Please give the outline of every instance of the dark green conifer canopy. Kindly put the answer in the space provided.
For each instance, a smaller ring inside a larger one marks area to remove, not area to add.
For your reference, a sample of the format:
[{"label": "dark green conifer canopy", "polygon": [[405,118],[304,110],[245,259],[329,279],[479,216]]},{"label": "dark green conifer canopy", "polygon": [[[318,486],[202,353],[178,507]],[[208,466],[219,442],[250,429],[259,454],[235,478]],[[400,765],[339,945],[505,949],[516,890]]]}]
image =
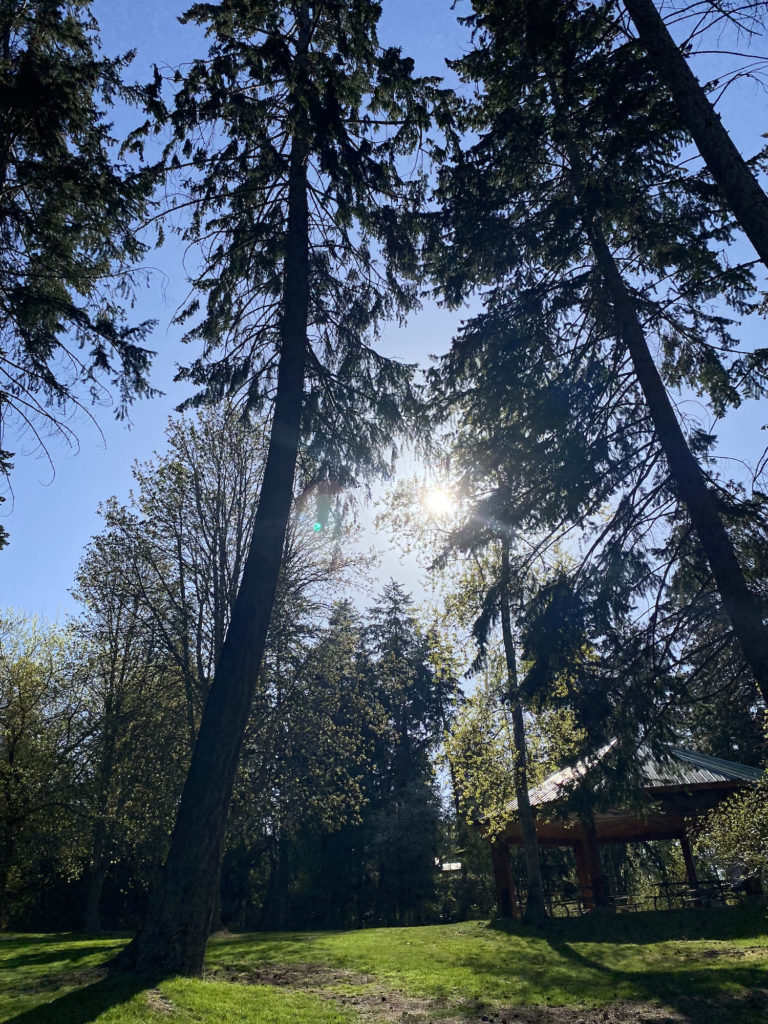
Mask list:
[{"label": "dark green conifer canopy", "polygon": [[[663,589],[678,553],[674,543],[664,549],[670,523],[691,529],[637,375],[593,239],[598,232],[621,278],[665,385],[701,397],[715,416],[766,390],[765,351],[739,352],[737,319],[755,309],[759,297],[749,267],[734,263],[729,247],[732,223],[706,173],[692,171],[684,160],[689,140],[675,105],[636,40],[626,34],[617,4],[551,0],[535,3],[475,0],[469,21],[475,32],[475,49],[454,66],[476,92],[464,109],[464,126],[473,134],[447,151],[437,191],[444,208],[434,215],[433,268],[446,300],[455,304],[480,285],[485,310],[466,322],[432,379],[437,406],[454,422],[463,451],[454,458],[473,493],[487,492],[481,513],[532,536],[531,552],[541,551],[540,539],[572,529],[581,540],[582,567],[547,586],[527,616],[527,650],[546,678],[573,659],[588,640],[609,654],[602,667],[583,665],[582,681],[635,666],[639,679],[662,679],[679,653],[671,620],[657,614],[642,621],[667,636],[659,652],[628,626]],[[690,448],[711,475],[708,457],[714,439],[693,420],[684,423]],[[501,474],[507,484],[505,497],[488,483]],[[736,503],[719,497],[724,512]]]},{"label": "dark green conifer canopy", "polygon": [[[145,249],[136,236],[136,224],[146,210],[150,180],[118,160],[104,109],[116,98],[138,100],[139,91],[125,87],[120,77],[131,55],[110,60],[99,55],[97,29],[86,0],[3,1],[0,5],[0,428],[8,445],[7,428],[28,429],[39,442],[51,431],[74,438],[66,418],[72,406],[105,399],[110,384],[117,391],[116,414],[122,418],[134,397],[151,393],[147,378],[151,353],[142,345],[151,324],[128,325],[124,310],[132,291],[131,269]],[[5,452],[0,470],[8,473],[10,454]]]},{"label": "dark green conifer canopy", "polygon": [[[461,415],[468,452],[464,463],[483,472],[504,460],[518,520],[534,530],[589,520],[613,501],[615,535],[626,550],[645,536],[646,514],[673,512],[674,501],[646,407],[616,328],[602,277],[590,249],[585,195],[623,272],[666,383],[702,395],[717,416],[746,397],[765,394],[764,352],[740,353],[733,320],[755,308],[756,291],[749,267],[733,265],[727,247],[732,226],[705,174],[691,173],[680,158],[688,141],[674,106],[635,40],[625,36],[613,5],[580,2],[502,3],[480,0],[474,4],[475,49],[455,67],[479,92],[464,114],[476,141],[464,149],[456,147],[440,176],[439,194],[445,209],[435,215],[434,271],[449,302],[458,302],[479,283],[484,288],[485,310],[467,322],[432,379],[438,405]],[[703,456],[713,440],[692,422],[688,437],[694,451]]]},{"label": "dark green conifer canopy", "polygon": [[[179,316],[188,326],[187,340],[202,343],[201,353],[180,375],[200,388],[192,405],[229,395],[248,412],[258,412],[273,397],[280,320],[284,299],[283,281],[287,217],[287,188],[291,153],[296,144],[307,147],[310,253],[309,353],[303,415],[304,452],[316,476],[348,483],[359,470],[386,470],[393,434],[406,426],[416,404],[412,366],[383,357],[375,348],[380,321],[403,314],[415,305],[419,294],[411,279],[416,257],[412,219],[424,196],[423,174],[405,175],[403,157],[419,147],[437,91],[434,81],[412,77],[413,62],[394,48],[381,49],[375,32],[381,5],[365,0],[352,2],[194,4],[184,19],[205,25],[212,40],[208,57],[190,66],[172,103],[160,112],[175,134],[166,154],[179,179],[178,204],[193,206],[184,237],[195,246],[200,258],[192,277],[193,296]],[[298,39],[306,11],[308,39]]]}]

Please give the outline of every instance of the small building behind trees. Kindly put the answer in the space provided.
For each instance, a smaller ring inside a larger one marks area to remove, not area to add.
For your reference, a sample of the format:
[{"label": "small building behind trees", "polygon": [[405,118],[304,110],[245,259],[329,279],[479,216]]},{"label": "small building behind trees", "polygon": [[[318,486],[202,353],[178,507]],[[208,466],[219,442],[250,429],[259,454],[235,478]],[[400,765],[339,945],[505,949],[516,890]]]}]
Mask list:
[{"label": "small building behind trees", "polygon": [[[696,821],[728,797],[758,782],[764,775],[763,770],[665,743],[656,754],[643,745],[637,750],[636,783],[626,789],[626,800],[617,800],[615,805],[600,799],[600,788],[613,792],[607,756],[615,744],[608,744],[593,756],[555,772],[528,792],[535,817],[538,842],[541,847],[570,847],[573,851],[580,894],[579,909],[613,905],[627,897],[610,892],[599,851],[602,844],[678,840],[685,865],[690,903],[700,902],[699,885],[689,835]],[[492,859],[499,914],[518,917],[518,907],[510,860],[510,849],[523,843],[522,827],[517,813],[517,800],[509,801],[509,822],[492,836]],[[582,785],[592,788],[592,809],[584,812],[571,797]],[[478,823],[481,831],[487,831],[487,821]]]}]

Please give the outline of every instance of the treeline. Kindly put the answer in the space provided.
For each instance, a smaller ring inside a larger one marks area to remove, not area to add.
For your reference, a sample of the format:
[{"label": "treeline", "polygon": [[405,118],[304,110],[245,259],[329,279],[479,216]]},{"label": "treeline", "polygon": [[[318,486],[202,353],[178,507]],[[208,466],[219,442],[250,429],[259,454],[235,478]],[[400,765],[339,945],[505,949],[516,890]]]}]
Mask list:
[{"label": "treeline", "polygon": [[[106,503],[104,531],[89,545],[78,571],[75,593],[84,611],[61,628],[45,627],[10,614],[3,616],[0,643],[0,891],[4,922],[24,928],[128,928],[136,925],[167,852],[168,837],[241,569],[241,551],[258,488],[263,448],[260,434],[227,415],[210,413],[171,424],[167,454],[136,470],[137,491],[131,508]],[[432,921],[442,916],[435,865],[444,845],[444,814],[437,787],[434,755],[456,707],[457,682],[438,637],[420,622],[401,586],[390,582],[365,613],[330,596],[365,559],[343,553],[349,538],[329,520],[318,522],[316,503],[298,505],[287,541],[278,602],[250,714],[229,819],[215,927],[335,927]]]}]

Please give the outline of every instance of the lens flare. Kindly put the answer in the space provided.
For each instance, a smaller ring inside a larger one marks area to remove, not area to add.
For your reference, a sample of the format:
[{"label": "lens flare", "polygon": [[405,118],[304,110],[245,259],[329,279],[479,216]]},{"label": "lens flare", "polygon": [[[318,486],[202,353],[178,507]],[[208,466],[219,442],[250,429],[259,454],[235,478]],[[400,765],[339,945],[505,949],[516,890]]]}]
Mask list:
[{"label": "lens flare", "polygon": [[425,492],[423,500],[424,507],[429,514],[435,517],[442,517],[451,514],[455,508],[455,498],[450,492],[443,488],[439,487],[433,487]]}]

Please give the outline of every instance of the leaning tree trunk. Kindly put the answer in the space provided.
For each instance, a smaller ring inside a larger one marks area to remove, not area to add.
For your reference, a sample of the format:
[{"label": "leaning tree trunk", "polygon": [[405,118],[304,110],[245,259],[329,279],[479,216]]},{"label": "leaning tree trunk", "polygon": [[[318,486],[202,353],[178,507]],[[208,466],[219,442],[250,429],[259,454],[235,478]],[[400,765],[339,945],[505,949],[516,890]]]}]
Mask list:
[{"label": "leaning tree trunk", "polygon": [[[666,459],[671,478],[679,498],[686,507],[692,524],[709,565],[724,609],[763,699],[768,704],[768,629],[764,621],[761,601],[750,591],[715,500],[700,466],[690,449],[649,349],[634,300],[621,274],[605,237],[599,210],[586,186],[587,177],[580,154],[574,144],[566,138],[565,142],[576,201],[581,204],[584,225],[598,270],[613,307],[616,335],[626,346],[658,440]],[[560,106],[560,97],[556,82],[549,82],[556,108]]]},{"label": "leaning tree trunk", "polygon": [[622,0],[636,28],[638,35],[659,78],[668,88],[674,100],[683,123],[695,141],[700,153],[736,220],[753,245],[763,263],[768,267],[768,197],[732,141],[700,84],[667,29],[652,0]]},{"label": "leaning tree trunk", "polygon": [[768,704],[768,629],[764,623],[761,602],[749,589],[732,543],[705,477],[685,438],[666,390],[649,350],[633,298],[618,268],[596,217],[587,217],[587,228],[596,262],[613,306],[617,333],[626,346],[677,493],[684,504],[710,567],[721,600],[764,701]]},{"label": "leaning tree trunk", "polygon": [[115,962],[117,967],[155,976],[175,974],[194,975],[201,973],[221,861],[226,822],[242,739],[263,654],[274,601],[291,504],[300,432],[306,356],[309,291],[309,263],[306,146],[300,130],[296,132],[290,161],[280,349],[276,396],[266,465],[243,578],[202,717],[171,840],[170,851],[146,921],[133,942]]},{"label": "leaning tree trunk", "polygon": [[516,657],[512,632],[508,590],[510,575],[509,550],[509,540],[505,537],[502,541],[502,585],[500,593],[500,615],[508,683],[507,698],[510,706],[513,726],[514,758],[513,779],[522,831],[527,880],[527,894],[525,919],[534,923],[539,923],[547,918],[543,889],[540,854],[534,820],[528,792],[527,753],[524,718],[519,690]]}]

